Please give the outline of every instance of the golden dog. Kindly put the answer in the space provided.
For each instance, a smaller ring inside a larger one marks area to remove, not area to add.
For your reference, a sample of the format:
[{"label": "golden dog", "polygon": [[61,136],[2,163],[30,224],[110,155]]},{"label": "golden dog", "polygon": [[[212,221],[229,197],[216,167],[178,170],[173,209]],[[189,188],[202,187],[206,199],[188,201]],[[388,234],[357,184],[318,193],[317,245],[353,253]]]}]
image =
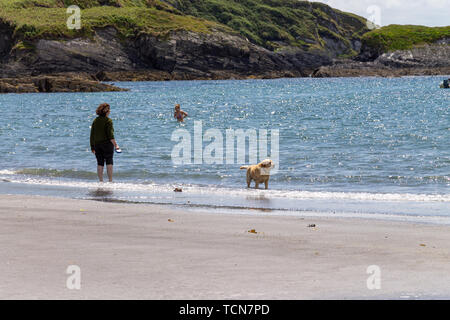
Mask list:
[{"label": "golden dog", "polygon": [[242,169],[247,169],[247,185],[249,189],[252,180],[256,181],[255,182],[255,188],[258,189],[260,183],[265,183],[265,189],[268,189],[268,184],[270,177],[270,170],[274,167],[273,160],[267,159],[256,165],[246,166],[239,167]]}]

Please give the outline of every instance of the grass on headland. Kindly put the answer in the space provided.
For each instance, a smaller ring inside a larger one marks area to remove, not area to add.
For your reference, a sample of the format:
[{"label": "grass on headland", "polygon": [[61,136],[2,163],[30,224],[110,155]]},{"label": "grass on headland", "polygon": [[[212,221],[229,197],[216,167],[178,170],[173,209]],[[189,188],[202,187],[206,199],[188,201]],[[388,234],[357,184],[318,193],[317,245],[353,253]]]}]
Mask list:
[{"label": "grass on headland", "polygon": [[270,49],[276,49],[285,45],[292,45],[307,48],[322,48],[326,45],[322,37],[327,37],[339,41],[347,42],[349,38],[358,38],[367,31],[366,20],[361,17],[339,11],[321,3],[295,0],[165,0],[181,12],[191,15],[220,23],[228,26],[255,43]]},{"label": "grass on headland", "polygon": [[430,27],[410,25],[390,25],[365,34],[362,38],[363,42],[370,47],[375,49],[379,52],[388,52],[398,50],[407,50],[413,48],[414,46],[433,43],[441,39],[448,38],[450,39],[450,26],[444,27]]},{"label": "grass on headland", "polygon": [[[323,4],[294,0],[126,0],[0,0],[0,18],[15,26],[17,35],[27,39],[43,37],[69,37],[90,35],[95,27],[114,26],[125,36],[131,36],[140,32],[161,33],[173,30],[186,30],[198,32],[206,32],[213,28],[241,34],[252,42],[274,50],[289,45],[299,46],[305,49],[323,49],[326,44],[324,37],[345,43],[349,49],[347,53],[351,53],[350,38],[358,38],[367,31],[365,19],[333,9]],[[82,31],[69,31],[65,24],[67,17],[64,8],[74,4],[82,8]]]},{"label": "grass on headland", "polygon": [[76,5],[83,9],[88,8],[105,5],[106,6],[125,7],[129,6],[142,7],[148,6],[150,4],[160,2],[157,0],[1,0],[0,7],[20,8],[43,7],[51,8],[52,7],[66,7],[72,5]]},{"label": "grass on headland", "polygon": [[[130,37],[134,36],[140,32],[144,32],[152,34],[162,34],[176,30],[184,30],[204,33],[208,32],[213,28],[224,29],[216,23],[193,17],[174,14],[155,8],[140,7],[136,6],[122,7],[115,7],[107,6],[86,8],[82,10],[81,30],[69,30],[66,23],[69,16],[64,7],[54,6],[50,8],[44,7],[22,8],[8,7],[0,9],[0,19],[14,26],[16,35],[19,39],[28,40],[39,38],[71,38],[81,36],[88,36],[92,35],[95,28],[110,26],[114,26],[123,37]],[[26,1],[36,1],[56,4],[56,0],[6,0],[8,1],[22,4]]]},{"label": "grass on headland", "polygon": [[[323,49],[330,40],[343,43],[348,49],[341,54],[349,57],[356,54],[351,48],[350,40],[360,39],[368,46],[380,52],[409,49],[417,45],[434,42],[444,38],[450,38],[450,27],[429,27],[392,25],[368,32],[365,19],[356,15],[339,11],[321,3],[293,0],[116,0],[0,0],[0,22],[5,21],[14,26],[17,38],[24,40],[32,40],[38,38],[69,38],[92,35],[95,28],[110,26],[114,26],[123,37],[132,37],[142,32],[158,35],[177,30],[185,30],[205,33],[215,29],[238,33],[247,38],[252,42],[273,50],[289,45],[297,46],[306,49]],[[82,30],[69,30],[66,25],[68,15],[65,8],[70,5],[78,5],[82,10]]]}]

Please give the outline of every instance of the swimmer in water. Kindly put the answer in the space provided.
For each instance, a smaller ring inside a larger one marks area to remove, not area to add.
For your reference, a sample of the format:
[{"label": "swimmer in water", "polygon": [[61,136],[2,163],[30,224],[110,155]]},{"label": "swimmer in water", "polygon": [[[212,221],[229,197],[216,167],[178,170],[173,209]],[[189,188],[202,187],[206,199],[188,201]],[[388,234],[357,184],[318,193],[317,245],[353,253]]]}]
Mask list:
[{"label": "swimmer in water", "polygon": [[178,103],[175,107],[174,118],[176,118],[179,122],[183,122],[185,117],[189,116],[188,115],[187,113],[180,109],[180,105]]}]

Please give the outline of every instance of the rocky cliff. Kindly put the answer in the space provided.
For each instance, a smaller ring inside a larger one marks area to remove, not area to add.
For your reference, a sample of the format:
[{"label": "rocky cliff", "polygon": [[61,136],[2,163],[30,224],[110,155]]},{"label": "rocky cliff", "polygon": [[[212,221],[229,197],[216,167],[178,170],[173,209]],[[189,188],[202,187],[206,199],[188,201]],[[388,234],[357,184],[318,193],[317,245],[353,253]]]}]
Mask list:
[{"label": "rocky cliff", "polygon": [[297,48],[286,49],[274,52],[254,44],[238,36],[219,32],[204,34],[185,31],[173,32],[166,38],[162,39],[152,35],[143,34],[135,39],[119,40],[116,30],[112,27],[96,30],[91,39],[79,38],[64,40],[39,39],[30,44],[31,48],[16,47],[9,51],[14,45],[6,36],[3,46],[3,65],[0,71],[0,77],[8,77],[69,72],[85,72],[95,74],[99,72],[120,75],[119,73],[128,74],[132,71],[151,74],[166,74],[175,79],[208,79],[213,78],[222,79],[255,76],[260,77],[305,76],[318,67],[331,62],[331,58],[322,52],[305,52]]},{"label": "rocky cliff", "polygon": [[327,66],[323,66],[314,71],[312,75],[315,77],[332,77],[377,76],[387,77],[392,76],[419,75],[446,75],[450,74],[450,38],[445,38],[430,44],[421,44],[407,50],[399,50],[383,53],[379,55],[372,61],[366,59],[367,55],[364,51],[359,58],[352,60],[334,60],[332,64]]},{"label": "rocky cliff", "polygon": [[[21,78],[28,79],[21,85],[12,81],[3,82],[3,90],[42,91],[30,77],[46,75],[82,74],[85,81],[209,79],[298,77],[311,76],[320,77],[374,75],[385,76],[409,74],[438,74],[449,73],[449,37],[447,28],[436,30],[397,26],[369,32],[365,19],[333,9],[324,4],[293,0],[250,0],[246,1],[178,0],[135,0],[132,6],[115,0],[96,1],[84,0],[12,0],[4,4],[0,3],[0,78]],[[65,24],[67,17],[65,6],[75,4],[82,6],[83,26],[81,30],[68,30]],[[79,83],[69,90],[90,90]],[[409,33],[416,36],[412,42],[402,42]],[[101,89],[91,83],[94,91]],[[52,85],[54,91],[62,85]]]},{"label": "rocky cliff", "polygon": [[[329,64],[339,55],[353,53],[360,48],[360,36],[367,30],[364,19],[340,12],[322,4],[312,4],[306,1],[272,1],[272,8],[260,0],[254,0],[242,3],[238,1],[166,1],[163,7],[160,1],[142,2],[142,7],[129,7],[118,2],[68,1],[84,6],[83,14],[92,16],[80,31],[67,31],[62,23],[66,18],[63,6],[58,0],[36,1],[40,6],[17,0],[16,6],[6,7],[0,15],[0,78],[72,72],[82,72],[94,75],[101,80],[133,80],[208,79],[298,77],[307,76],[318,67]],[[222,17],[210,16],[211,22],[204,20],[212,2],[223,4],[225,12],[211,10]],[[246,20],[251,13],[265,21],[253,21],[243,28],[233,22]],[[30,10],[35,11],[45,23],[33,24],[29,17]],[[228,12],[229,24],[225,24],[222,15]],[[289,22],[291,27],[286,32],[282,28]],[[198,17],[187,15],[196,12]],[[59,23],[54,19],[60,14]],[[100,4],[115,5],[101,7]],[[198,4],[208,4],[204,8]]]}]

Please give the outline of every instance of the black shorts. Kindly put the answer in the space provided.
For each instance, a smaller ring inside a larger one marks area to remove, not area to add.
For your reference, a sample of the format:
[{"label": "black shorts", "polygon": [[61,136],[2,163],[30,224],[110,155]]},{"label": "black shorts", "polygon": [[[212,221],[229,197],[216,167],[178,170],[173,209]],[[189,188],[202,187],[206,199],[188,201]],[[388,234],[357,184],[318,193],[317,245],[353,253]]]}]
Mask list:
[{"label": "black shorts", "polygon": [[103,167],[106,161],[107,166],[108,165],[113,165],[114,145],[109,141],[100,144],[96,144],[94,147],[95,153],[97,160],[98,165]]}]

